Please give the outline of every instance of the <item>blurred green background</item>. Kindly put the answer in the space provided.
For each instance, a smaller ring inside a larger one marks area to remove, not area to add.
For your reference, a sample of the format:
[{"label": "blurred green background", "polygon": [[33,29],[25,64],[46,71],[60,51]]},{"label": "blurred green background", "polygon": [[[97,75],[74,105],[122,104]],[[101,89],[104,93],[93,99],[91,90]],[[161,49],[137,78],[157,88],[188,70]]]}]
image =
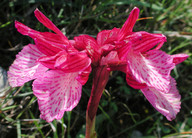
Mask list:
[{"label": "blurred green background", "polygon": [[[174,137],[192,137],[192,45],[192,0],[146,0],[80,0],[0,0],[0,66],[7,70],[15,58],[15,55],[21,50],[23,46],[29,43],[34,43],[31,38],[24,36],[17,32],[14,26],[14,21],[17,20],[34,29],[41,31],[49,31],[42,24],[38,22],[33,13],[36,8],[43,12],[49,19],[53,21],[58,28],[70,39],[81,34],[88,34],[95,37],[99,31],[116,27],[121,27],[127,18],[131,10],[136,6],[140,8],[140,18],[147,17],[153,17],[153,19],[149,19],[137,21],[133,31],[146,31],[152,33],[164,33],[167,37],[167,41],[161,49],[170,54],[185,53],[191,55],[186,61],[179,65],[172,71],[172,75],[176,80],[178,84],[178,88],[182,97],[182,102],[181,109],[175,120],[169,121],[152,107],[140,91],[133,89],[126,84],[125,74],[118,72],[113,72],[101,99],[98,111],[97,110],[96,130],[98,134],[98,138],[125,138]],[[33,138],[52,137],[83,138],[85,130],[85,116],[87,104],[91,89],[91,78],[83,88],[82,97],[77,107],[72,112],[66,112],[62,119],[51,123],[47,123],[43,120],[39,119],[39,112],[36,97],[32,94],[31,82],[27,83],[22,88],[15,88],[4,91],[4,95],[0,97],[0,138],[19,137],[28,137]]]}]

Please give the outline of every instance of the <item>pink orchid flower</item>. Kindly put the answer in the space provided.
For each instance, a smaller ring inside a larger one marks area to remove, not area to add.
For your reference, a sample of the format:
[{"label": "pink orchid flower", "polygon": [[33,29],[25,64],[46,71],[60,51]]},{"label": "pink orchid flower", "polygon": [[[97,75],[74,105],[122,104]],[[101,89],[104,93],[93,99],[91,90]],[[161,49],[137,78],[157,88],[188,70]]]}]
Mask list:
[{"label": "pink orchid flower", "polygon": [[[142,31],[140,32],[132,32],[134,24],[135,24],[139,16],[139,8],[134,8],[130,14],[129,17],[121,29],[117,28],[110,30],[106,30],[99,32],[97,36],[97,41],[91,38],[86,35],[82,35],[74,38],[76,42],[76,48],[80,47],[83,51],[86,49],[89,56],[94,64],[101,67],[105,66],[108,71],[118,70],[122,71],[126,73],[126,79],[128,84],[132,87],[136,89],[140,89],[151,104],[161,113],[169,120],[174,119],[179,111],[180,107],[180,96],[178,91],[176,87],[176,82],[170,75],[171,70],[175,67],[175,65],[187,59],[188,55],[185,54],[169,55],[158,49],[160,49],[164,42],[166,42],[166,37],[161,34],[153,34]],[[95,113],[95,109],[93,108],[94,111],[90,111],[91,119]],[[100,58],[98,58],[99,56],[100,53]]]},{"label": "pink orchid flower", "polygon": [[35,40],[35,44],[30,44],[24,47],[22,51],[16,56],[16,59],[9,69],[8,74],[9,82],[12,87],[16,87],[21,86],[25,83],[31,80],[34,80],[33,85],[33,90],[34,94],[38,99],[39,108],[41,112],[41,118],[47,120],[45,121],[50,122],[56,119],[61,119],[65,111],[71,111],[78,103],[80,99],[81,95],[82,87],[86,82],[89,74],[91,70],[91,60],[84,51],[80,52],[73,47],[71,43],[63,33],[46,17],[37,9],[35,13],[36,18],[45,26],[56,33],[46,32],[39,32],[32,29],[28,27],[17,21],[15,23],[16,28],[21,34],[29,36]]},{"label": "pink orchid flower", "polygon": [[17,55],[16,59],[10,68],[8,74],[9,81],[11,86],[15,87],[23,85],[26,81],[34,80],[33,85],[33,90],[38,100],[39,108],[41,112],[41,118],[49,122],[53,121],[55,119],[61,119],[65,111],[70,111],[77,105],[81,96],[82,86],[87,82],[89,74],[93,69],[93,82],[91,94],[87,107],[86,118],[86,137],[95,136],[94,128],[95,122],[95,118],[97,110],[102,93],[108,81],[110,71],[118,70],[126,73],[126,80],[129,85],[136,89],[140,89],[151,104],[162,114],[169,120],[171,120],[175,118],[180,109],[180,96],[176,86],[176,82],[170,75],[171,70],[178,64],[184,61],[189,56],[185,54],[169,55],[164,52],[159,50],[166,40],[165,36],[161,34],[153,34],[142,31],[140,32],[132,32],[133,28],[139,16],[139,8],[134,8],[131,12],[127,20],[124,24],[122,28],[114,28],[111,30],[104,30],[99,32],[96,39],[87,35],[83,35],[75,37],[74,40],[68,40],[66,36],[46,17],[39,10],[35,10],[35,15],[40,22],[45,26],[56,33],[44,32],[38,32],[16,21],[15,25],[17,29],[21,34],[29,36],[34,39],[35,44],[29,44]]}]

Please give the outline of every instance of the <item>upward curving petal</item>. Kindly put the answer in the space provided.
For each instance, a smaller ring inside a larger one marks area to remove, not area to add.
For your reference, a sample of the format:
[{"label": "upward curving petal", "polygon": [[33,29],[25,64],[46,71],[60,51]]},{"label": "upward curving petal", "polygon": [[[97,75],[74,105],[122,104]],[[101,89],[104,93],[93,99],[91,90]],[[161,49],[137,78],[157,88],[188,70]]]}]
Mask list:
[{"label": "upward curving petal", "polygon": [[[69,42],[67,38],[65,39],[64,39],[59,35],[54,33],[48,32],[40,32],[32,29],[21,23],[17,21],[15,21],[15,26],[17,29],[17,31],[24,35],[26,35],[34,39],[36,39],[40,41],[46,41],[48,43],[53,44],[58,46],[58,48],[62,48],[62,49],[66,47],[67,44],[68,46]],[[48,45],[46,48],[49,49]],[[42,53],[43,51],[43,50],[41,51]],[[41,48],[39,49],[41,50]]]},{"label": "upward curving petal", "polygon": [[170,78],[170,85],[171,87],[168,93],[165,93],[156,89],[152,87],[149,87],[142,89],[141,90],[150,103],[152,104],[154,108],[160,112],[162,114],[170,121],[174,119],[175,119],[176,115],[179,111],[181,107],[180,106],[181,102],[180,101],[181,96],[180,96],[178,91],[176,87],[176,83],[174,79],[172,78]]},{"label": "upward curving petal", "polygon": [[67,40],[67,38],[54,24],[41,12],[37,9],[34,11],[36,17],[39,21],[40,22],[45,26],[50,29],[54,31],[56,33],[63,37],[63,38]]},{"label": "upward curving petal", "polygon": [[16,59],[10,67],[8,73],[8,78],[9,82],[12,87],[22,86],[25,83],[29,81],[39,77],[41,75],[45,73],[48,69],[42,65],[38,62],[37,63],[37,59],[41,57],[43,54],[40,52],[38,50],[35,45],[30,44],[26,46],[25,46],[21,52],[16,56]]},{"label": "upward curving petal", "polygon": [[81,97],[82,85],[79,81],[75,80],[78,75],[78,73],[65,73],[61,71],[53,70],[49,70],[51,71],[48,71],[43,75],[36,79],[33,83],[33,91],[38,100],[39,108],[41,113],[40,117],[48,122],[50,122],[54,120],[55,119],[60,119],[62,118],[65,111],[71,111],[78,103]]},{"label": "upward curving petal", "polygon": [[130,70],[130,72],[135,78],[139,83],[146,83],[147,86],[152,87],[158,90],[165,91],[163,92],[168,92],[170,88],[170,74],[171,70],[175,67],[175,64],[173,62],[173,58],[169,55],[162,51],[158,50],[151,50],[145,54],[135,53],[133,50],[132,52],[130,51],[127,57],[128,66]]},{"label": "upward curving petal", "polygon": [[139,8],[135,7],[131,12],[128,18],[121,29],[119,33],[119,38],[117,39],[121,40],[128,34],[126,33],[132,32],[134,26],[139,16],[139,12],[140,12]]}]

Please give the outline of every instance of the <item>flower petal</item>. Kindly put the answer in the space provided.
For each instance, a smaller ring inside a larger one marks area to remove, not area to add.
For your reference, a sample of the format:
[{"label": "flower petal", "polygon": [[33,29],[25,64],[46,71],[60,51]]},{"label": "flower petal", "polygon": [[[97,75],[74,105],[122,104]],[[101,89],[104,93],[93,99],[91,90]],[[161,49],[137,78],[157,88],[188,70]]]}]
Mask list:
[{"label": "flower petal", "polygon": [[147,87],[146,83],[141,83],[137,81],[133,75],[133,73],[132,75],[128,66],[126,69],[126,73],[125,71],[126,75],[126,80],[127,84],[134,88],[135,89],[142,89]]},{"label": "flower petal", "polygon": [[67,47],[65,46],[69,44],[68,38],[64,39],[60,36],[60,35],[49,32],[40,32],[32,29],[17,21],[15,21],[15,27],[17,28],[18,32],[19,32],[24,35],[26,35],[34,39],[41,44],[43,43],[41,42],[46,42],[50,45],[45,44],[42,48],[42,45],[41,45],[38,47],[41,52],[47,55],[47,52],[44,52],[48,50],[51,51],[55,48],[56,48],[56,50],[60,49],[64,49]]},{"label": "flower petal", "polygon": [[176,65],[182,62],[188,58],[190,56],[186,54],[174,54],[176,55],[171,55],[171,56],[173,59],[173,63],[177,64]]},{"label": "flower petal", "polygon": [[54,41],[48,41],[44,39],[35,38],[35,43],[37,47],[39,50],[40,51],[46,55],[51,56],[53,56],[60,52],[60,51],[65,50],[65,46],[62,44],[54,43]]},{"label": "flower petal", "polygon": [[103,46],[101,45],[108,44],[113,44],[115,40],[116,42],[117,40],[118,34],[120,29],[118,28],[114,28],[111,30],[104,30],[98,33],[97,37],[97,41],[98,45]]},{"label": "flower petal", "polygon": [[74,53],[67,53],[66,51],[62,51],[60,52],[54,56],[47,56],[41,57],[38,61],[48,68],[51,69],[58,69],[64,71],[66,73],[73,72],[77,72],[82,71],[88,67],[91,63],[91,59],[88,57],[86,53],[82,52]]},{"label": "flower petal", "polygon": [[86,35],[80,35],[82,36],[74,37],[75,42],[75,46],[74,47],[79,50],[86,50],[87,55],[91,58],[92,62],[92,64],[96,66],[98,63],[101,55],[101,51],[98,50],[100,50],[98,45],[96,41],[93,37]]},{"label": "flower petal", "polygon": [[180,100],[181,96],[180,96],[178,91],[176,87],[176,83],[174,79],[172,78],[169,80],[171,81],[170,83],[171,87],[168,93],[165,93],[156,89],[152,87],[150,87],[142,89],[141,90],[150,103],[152,104],[154,108],[160,112],[162,114],[170,121],[174,119],[175,119],[177,113],[179,112],[180,108],[180,104],[181,104]]},{"label": "flower petal", "polygon": [[135,7],[131,12],[128,18],[121,29],[119,33],[119,38],[117,39],[121,40],[128,34],[126,33],[132,32],[134,26],[139,16],[139,12],[140,12],[139,8]]},{"label": "flower petal", "polygon": [[119,57],[117,51],[111,51],[108,55],[104,57],[104,55],[102,58],[100,64],[100,66],[107,66],[108,71],[113,71],[117,70],[119,71],[126,72],[127,64],[127,62],[119,59]]},{"label": "flower petal", "polygon": [[50,122],[54,120],[55,119],[60,119],[62,118],[65,111],[70,111],[77,105],[79,101],[81,96],[82,86],[76,79],[78,73],[65,73],[61,71],[51,70],[49,71],[48,71],[43,75],[36,79],[33,83],[33,90],[34,94],[37,98],[38,99],[39,109],[41,113],[40,117],[48,122]]},{"label": "flower petal", "polygon": [[38,77],[44,73],[47,69],[47,68],[42,65],[38,62],[37,63],[37,59],[43,55],[41,52],[39,52],[35,45],[30,44],[26,46],[25,46],[21,52],[16,56],[16,59],[10,67],[8,73],[8,78],[9,82],[12,87],[22,86],[25,83]]},{"label": "flower petal", "polygon": [[57,59],[55,63],[55,68],[60,69],[65,72],[76,72],[81,71],[85,69],[89,66],[90,66],[91,62],[91,60],[88,56],[87,58],[87,54],[82,52],[77,52],[79,53],[71,54],[67,54],[67,58],[64,54],[64,56],[60,55]]},{"label": "flower petal", "polygon": [[92,70],[91,66],[87,67],[86,69],[79,73],[78,77],[76,79],[83,85],[88,81],[89,75],[90,74]]},{"label": "flower petal", "polygon": [[67,38],[54,24],[41,12],[37,9],[34,11],[36,17],[39,21],[40,22],[45,26],[53,31],[61,36],[65,39],[67,39]]},{"label": "flower petal", "polygon": [[127,42],[131,41],[132,43],[132,49],[133,47],[134,51],[141,52],[141,53],[145,52],[149,50],[158,44],[160,44],[156,47],[158,47],[158,49],[162,46],[165,41],[166,43],[166,36],[165,36],[161,34],[152,34],[147,32],[141,31],[142,32],[130,33],[129,33],[124,40],[125,41],[129,41]]},{"label": "flower petal", "polygon": [[139,53],[135,53],[134,51],[130,51],[127,57],[128,66],[130,70],[130,72],[135,78],[139,83],[146,83],[147,86],[153,87],[158,90],[165,91],[163,92],[168,92],[170,88],[170,73],[171,71],[175,66],[173,62],[173,58],[169,55],[162,51],[158,50],[152,50],[143,55]]}]

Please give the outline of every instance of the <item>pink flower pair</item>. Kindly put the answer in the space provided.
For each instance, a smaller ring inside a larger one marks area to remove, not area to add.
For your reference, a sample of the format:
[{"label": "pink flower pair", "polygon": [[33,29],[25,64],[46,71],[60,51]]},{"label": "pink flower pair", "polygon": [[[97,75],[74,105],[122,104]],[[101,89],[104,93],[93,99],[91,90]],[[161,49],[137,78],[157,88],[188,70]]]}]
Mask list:
[{"label": "pink flower pair", "polygon": [[[153,106],[157,110],[169,120],[171,120],[175,118],[180,109],[180,96],[176,86],[176,82],[170,75],[171,70],[178,64],[187,59],[188,55],[184,54],[169,55],[164,52],[159,50],[166,40],[165,36],[161,34],[153,34],[142,31],[140,32],[133,32],[133,27],[139,16],[139,8],[134,8],[131,12],[127,20],[124,24],[122,28],[114,28],[111,30],[104,30],[99,32],[96,39],[88,35],[81,35],[73,38],[75,40],[68,40],[66,36],[42,13],[37,8],[35,11],[36,18],[45,26],[54,32],[42,32],[36,31],[28,27],[17,21],[14,22],[17,29],[21,34],[29,36],[34,39],[35,44],[28,44],[16,57],[16,59],[9,69],[8,74],[9,82],[12,87],[22,86],[25,83],[33,79],[33,91],[38,100],[39,108],[41,113],[40,117],[48,122],[62,118],[65,111],[71,111],[78,103],[81,97],[82,87],[87,81],[91,71],[101,73],[94,73],[94,77],[99,78],[102,73],[103,81],[93,81],[93,89],[99,89],[101,85],[105,86],[109,76],[109,72],[112,71],[118,70],[126,73],[126,82],[132,87],[136,89],[140,89],[148,100]],[[97,95],[96,102],[92,104],[98,104],[98,102],[102,93]],[[95,109],[90,116],[95,116],[97,108]],[[87,107],[91,106],[91,102]]]}]

